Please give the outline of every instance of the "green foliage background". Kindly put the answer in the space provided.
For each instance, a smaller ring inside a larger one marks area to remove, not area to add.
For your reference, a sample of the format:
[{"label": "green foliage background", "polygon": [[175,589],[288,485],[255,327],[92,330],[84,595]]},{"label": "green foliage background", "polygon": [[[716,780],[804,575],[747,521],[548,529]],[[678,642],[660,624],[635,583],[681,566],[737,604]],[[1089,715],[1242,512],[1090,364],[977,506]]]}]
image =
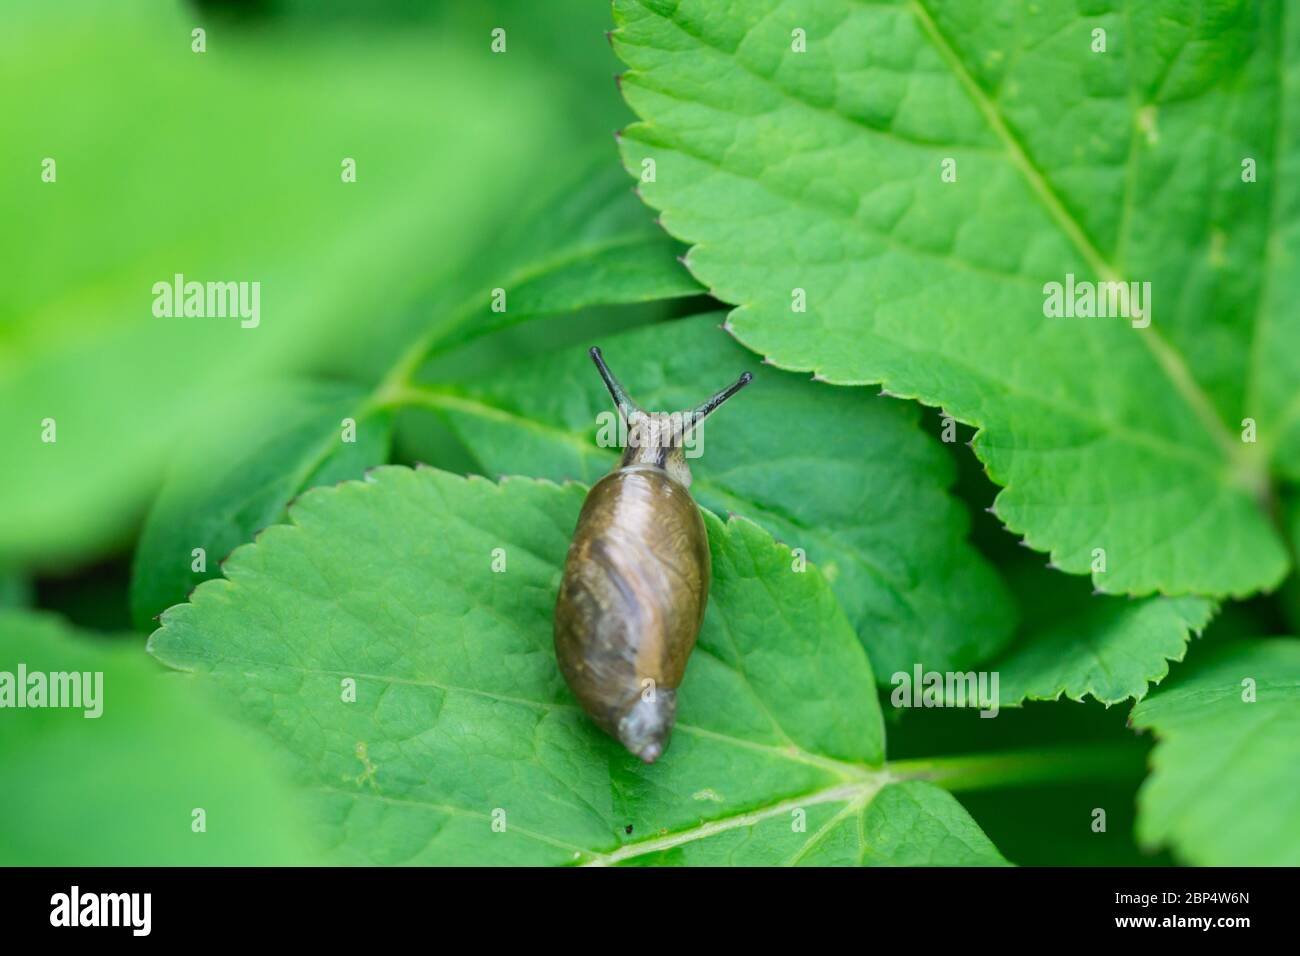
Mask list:
[{"label": "green foliage background", "polygon": [[[0,85],[27,91],[5,114],[0,245],[0,669],[104,671],[107,713],[0,709],[0,862],[720,865],[1295,864],[1300,861],[1300,664],[1294,559],[1300,431],[1297,311],[1300,143],[1288,104],[1300,97],[1300,20],[1281,2],[1035,3],[665,0],[443,3],[64,3],[20,2],[0,10]],[[595,342],[643,406],[685,408],[749,367],[756,382],[711,424],[692,488],[706,515],[716,576],[671,750],[647,768],[598,733],[575,706],[554,665],[549,615],[584,489],[615,461],[595,438],[607,398],[584,353]],[[1152,279],[1160,298],[1150,336],[1120,321],[1043,319],[1042,284],[1065,274]],[[261,281],[263,324],[153,317],[150,287],[173,276]],[[891,706],[892,674],[913,669],[998,671],[1000,714]],[[1260,445],[1235,440],[1243,415],[1259,421]],[[1258,182],[1241,181],[1240,157],[1258,157]],[[339,182],[342,158],[357,160],[357,183]],[[808,293],[808,313],[791,313],[792,288]],[[57,183],[41,182],[43,158],[57,159]],[[58,442],[40,441],[42,419],[56,419]]]}]

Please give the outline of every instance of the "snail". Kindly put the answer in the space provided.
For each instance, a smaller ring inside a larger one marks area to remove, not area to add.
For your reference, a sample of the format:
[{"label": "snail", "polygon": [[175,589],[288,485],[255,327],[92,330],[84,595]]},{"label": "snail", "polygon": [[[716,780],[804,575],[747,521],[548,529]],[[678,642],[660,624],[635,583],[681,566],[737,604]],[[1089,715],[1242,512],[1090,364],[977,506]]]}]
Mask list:
[{"label": "snail", "polygon": [[554,636],[557,659],[564,679],[591,720],[646,763],[653,763],[665,750],[675,720],[677,691],[704,617],[711,572],[708,541],[701,514],[689,491],[691,476],[683,449],[693,429],[753,378],[749,372],[695,408],[677,413],[647,412],[634,403],[606,365],[598,347],[589,351],[628,431],[621,462],[591,488],[585,500],[568,554],[555,610]]}]

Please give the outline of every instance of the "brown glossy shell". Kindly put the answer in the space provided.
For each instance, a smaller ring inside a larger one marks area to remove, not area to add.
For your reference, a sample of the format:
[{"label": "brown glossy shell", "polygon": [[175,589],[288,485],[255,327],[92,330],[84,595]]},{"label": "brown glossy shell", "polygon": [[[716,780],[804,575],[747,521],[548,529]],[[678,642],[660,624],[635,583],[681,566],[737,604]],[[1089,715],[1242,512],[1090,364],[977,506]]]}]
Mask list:
[{"label": "brown glossy shell", "polygon": [[[567,558],[555,614],[555,647],[563,676],[586,712],[606,732],[620,738],[619,725],[641,698],[647,679],[669,694],[669,708],[675,707],[675,690],[681,681],[703,619],[710,580],[710,558],[705,526],[689,491],[660,467],[639,464],[616,469],[598,482],[587,496]],[[665,747],[672,710],[660,744]]]}]

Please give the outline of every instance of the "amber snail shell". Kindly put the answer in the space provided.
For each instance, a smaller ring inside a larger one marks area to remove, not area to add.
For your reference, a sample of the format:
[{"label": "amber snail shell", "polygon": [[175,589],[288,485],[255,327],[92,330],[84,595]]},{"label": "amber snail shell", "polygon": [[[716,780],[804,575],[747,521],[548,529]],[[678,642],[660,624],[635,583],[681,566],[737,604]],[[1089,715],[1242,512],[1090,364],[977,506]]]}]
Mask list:
[{"label": "amber snail shell", "polygon": [[634,403],[609,370],[598,348],[589,351],[614,401],[629,436],[620,463],[592,487],[584,503],[566,562],[555,611],[554,634],[557,659],[564,679],[591,720],[642,760],[652,764],[665,750],[675,721],[677,692],[704,616],[710,581],[710,554],[704,523],[689,490],[691,477],[684,450],[692,430],[753,378],[748,372],[696,408],[676,413],[646,412]]}]

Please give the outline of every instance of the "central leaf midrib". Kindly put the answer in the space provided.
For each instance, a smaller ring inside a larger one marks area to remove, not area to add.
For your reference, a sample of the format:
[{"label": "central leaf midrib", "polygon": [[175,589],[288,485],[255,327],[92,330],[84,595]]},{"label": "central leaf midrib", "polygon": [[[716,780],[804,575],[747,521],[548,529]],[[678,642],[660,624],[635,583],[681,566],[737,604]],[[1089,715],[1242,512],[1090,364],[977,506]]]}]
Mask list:
[{"label": "central leaf midrib", "polygon": [[[510,830],[527,838],[585,857],[581,866],[605,866],[699,841],[718,834],[749,826],[801,809],[828,803],[845,802],[847,806],[808,839],[787,865],[793,865],[824,833],[828,826],[852,812],[863,812],[876,794],[895,779],[882,771],[878,776],[846,783],[842,782],[755,808],[722,816],[658,837],[626,843],[612,850],[600,851],[549,836],[511,823]],[[308,789],[357,800],[371,799],[390,804],[428,809],[449,815],[491,822],[491,814],[437,801],[395,797],[384,793],[346,789],[323,783],[313,783]]]},{"label": "central leaf midrib", "polygon": [[883,770],[877,776],[848,783],[840,783],[759,808],[721,817],[660,837],[626,844],[616,850],[603,853],[590,852],[593,858],[582,865],[589,866],[605,866],[635,857],[670,849],[707,838],[728,831],[755,825],[769,819],[790,813],[795,810],[826,803],[845,802],[852,808],[859,805],[863,810],[879,791],[895,779]]},{"label": "central leaf midrib", "polygon": [[[952,45],[943,34],[922,0],[906,0],[923,32],[965,90],[995,136],[1002,142],[1009,157],[1054,220],[1101,280],[1109,282],[1122,282],[1121,273],[1099,251],[1048,181],[1043,172],[1031,160],[1024,146],[1008,126],[995,105],[970,73]],[[1177,392],[1185,401],[1229,460],[1236,456],[1237,446],[1207,395],[1191,374],[1184,359],[1155,328],[1142,329],[1140,339],[1149,349]]]}]

